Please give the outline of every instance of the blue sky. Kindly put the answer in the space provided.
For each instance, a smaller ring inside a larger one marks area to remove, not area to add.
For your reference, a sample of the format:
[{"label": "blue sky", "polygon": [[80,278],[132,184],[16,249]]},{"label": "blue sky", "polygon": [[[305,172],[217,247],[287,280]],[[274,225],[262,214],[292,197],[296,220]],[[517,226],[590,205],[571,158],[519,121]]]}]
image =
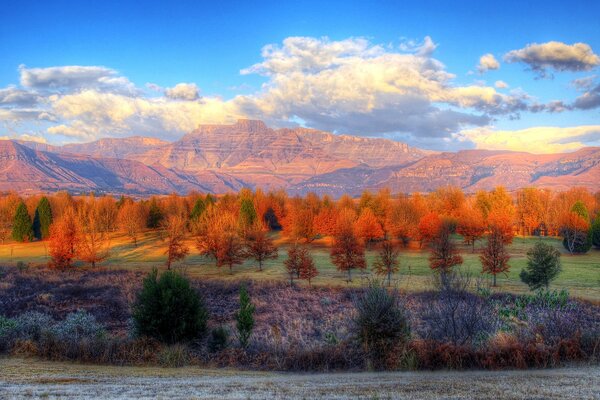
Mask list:
[{"label": "blue sky", "polygon": [[[600,106],[596,106],[599,69],[597,59],[600,52],[600,1],[474,2],[419,1],[361,2],[304,2],[90,1],[9,1],[0,14],[0,85],[7,99],[0,98],[0,136],[29,138],[57,143],[133,134],[176,138],[199,122],[227,122],[237,117],[261,118],[278,127],[301,121],[307,126],[350,134],[388,137],[437,150],[484,146],[518,149],[524,140],[512,141],[511,135],[521,136],[535,127],[565,128],[548,136],[548,143],[561,142],[562,146],[547,146],[548,151],[573,149],[586,145],[600,145]],[[307,61],[335,53],[341,46],[343,61],[304,68]],[[104,72],[97,70],[78,70],[76,79],[59,88],[52,79],[63,79],[74,70],[59,70],[71,66],[105,68]],[[430,81],[410,85],[402,80],[414,72],[429,79],[434,72],[437,87],[431,95]],[[481,56],[491,53],[498,64],[498,69],[476,70]],[[190,94],[195,89],[181,86],[183,95],[167,96],[166,89],[181,83],[196,85],[199,95]],[[19,96],[36,95],[36,102],[6,100],[18,90]],[[352,91],[338,88],[343,79],[360,81]],[[282,51],[269,58],[260,52],[269,44]],[[283,59],[296,65],[281,70],[271,62]],[[89,109],[114,102],[104,116]],[[494,89],[501,98],[487,92],[474,94],[473,86]],[[586,95],[586,108],[574,107],[578,97]],[[115,119],[116,108],[134,110]],[[574,51],[569,61],[559,59],[564,52]],[[106,85],[106,77],[117,78],[122,82]],[[536,140],[545,141],[543,132],[534,131]],[[524,50],[508,62],[507,53]],[[385,76],[386,84],[367,84]],[[425,58],[440,64],[434,66],[418,61]],[[586,85],[574,86],[575,79],[586,79]],[[263,63],[251,72],[242,74],[242,70]],[[27,82],[23,77],[27,72],[36,82]],[[304,38],[289,45],[285,39]],[[307,98],[308,92],[320,94],[318,98]],[[431,50],[422,49],[430,37]],[[88,72],[103,82],[90,81]],[[509,87],[495,87],[498,80]],[[574,48],[578,42],[590,48]],[[528,49],[531,44],[548,46]],[[302,89],[291,85],[302,81]],[[403,79],[395,83],[394,73]],[[561,107],[548,104],[561,101]],[[407,54],[419,60],[401,57]]]}]

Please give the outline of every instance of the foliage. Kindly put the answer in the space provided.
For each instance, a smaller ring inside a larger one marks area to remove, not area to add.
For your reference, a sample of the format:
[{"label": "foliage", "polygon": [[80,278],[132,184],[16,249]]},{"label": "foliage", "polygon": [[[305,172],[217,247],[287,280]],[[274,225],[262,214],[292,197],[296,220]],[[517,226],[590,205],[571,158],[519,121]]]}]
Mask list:
[{"label": "foliage", "polygon": [[355,300],[356,316],[354,322],[357,337],[362,344],[374,367],[378,369],[385,367],[385,360],[391,353],[402,349],[410,336],[410,324],[403,308],[399,304],[396,292],[390,292],[376,282],[371,282],[369,286],[360,297]]},{"label": "foliage", "polygon": [[259,270],[262,271],[264,262],[269,259],[276,259],[278,256],[278,250],[276,246],[274,246],[273,241],[268,235],[266,231],[260,227],[256,227],[248,232],[246,236],[246,250],[247,256],[254,258],[259,263]]},{"label": "foliage", "polygon": [[170,343],[192,340],[202,336],[205,332],[208,313],[201,298],[191,286],[189,280],[177,272],[166,271],[158,278],[158,272],[155,268],[143,281],[143,288],[139,293],[133,308],[133,316],[136,333],[140,336],[150,336],[163,342]]},{"label": "foliage", "polygon": [[71,342],[76,343],[84,339],[95,339],[105,335],[105,330],[103,326],[97,322],[94,316],[82,310],[68,314],[66,318],[55,325],[52,330],[52,333],[57,340],[64,342]]},{"label": "foliage", "polygon": [[257,220],[257,214],[252,200],[248,198],[244,198],[241,202],[239,216],[239,222],[242,229],[247,229],[253,226]]},{"label": "foliage", "polygon": [[33,239],[33,227],[32,222],[25,203],[21,202],[17,207],[14,219],[12,231],[12,238],[16,241],[20,242],[29,241]]},{"label": "foliage", "polygon": [[287,254],[287,259],[283,261],[290,279],[290,284],[293,285],[294,279],[304,279],[308,280],[310,285],[311,279],[317,276],[318,272],[314,264],[314,262],[308,250],[305,246],[302,246],[295,244],[289,248]]},{"label": "foliage", "polygon": [[193,206],[190,216],[191,221],[197,221],[202,215],[206,209],[207,205],[202,197],[199,197],[194,204],[194,208]]},{"label": "foliage", "polygon": [[148,228],[153,229],[160,227],[162,222],[164,218],[164,215],[155,198],[151,198],[146,225]]},{"label": "foliage", "polygon": [[171,215],[163,222],[163,234],[167,244],[167,248],[165,252],[167,259],[166,263],[167,269],[170,269],[173,262],[182,260],[189,254],[189,248],[184,242],[186,231],[186,221],[181,215]]},{"label": "foliage", "polygon": [[252,303],[247,289],[245,285],[240,286],[240,296],[239,294],[240,307],[239,311],[235,314],[236,326],[240,343],[243,348],[247,347],[255,324],[254,317],[255,307]]},{"label": "foliage", "polygon": [[334,242],[330,254],[331,259],[339,271],[346,272],[348,273],[348,282],[352,281],[351,271],[354,269],[364,270],[366,268],[365,251],[364,247],[357,239],[351,227],[342,227],[334,237]]},{"label": "foliage", "polygon": [[505,247],[502,231],[496,227],[493,227],[487,239],[487,245],[480,256],[480,260],[482,264],[482,273],[487,273],[492,275],[493,279],[493,286],[496,286],[496,276],[501,273],[507,275],[510,268],[508,264],[510,257]]},{"label": "foliage", "polygon": [[50,234],[50,227],[53,220],[53,216],[51,206],[49,201],[47,197],[43,196],[40,200],[36,209],[33,224],[34,237],[39,240],[44,240],[48,238]]},{"label": "foliage", "polygon": [[527,253],[527,267],[521,271],[520,276],[521,280],[530,287],[531,290],[536,290],[542,288],[548,289],[550,282],[556,278],[561,271],[560,252],[550,245],[542,242],[537,242]]},{"label": "foliage", "polygon": [[594,246],[599,249],[600,249],[600,214],[598,215],[597,215],[590,229],[591,229],[591,234],[590,234],[593,246]]},{"label": "foliage", "polygon": [[393,243],[393,242],[386,240],[382,244],[374,264],[373,269],[375,273],[380,276],[384,276],[387,280],[387,285],[391,286],[391,279],[393,274],[399,271],[400,264],[399,263],[399,251]]},{"label": "foliage", "polygon": [[213,328],[209,337],[208,342],[208,348],[210,352],[216,352],[224,350],[228,346],[229,340],[229,330],[223,326],[218,326],[220,327]]},{"label": "foliage", "polygon": [[442,274],[450,273],[454,267],[463,263],[463,258],[459,254],[455,244],[454,243],[451,238],[451,233],[447,224],[443,224],[440,229],[437,235],[430,244],[431,250],[431,254],[429,258],[430,266],[432,270],[440,272]]},{"label": "foliage", "polygon": [[70,207],[63,214],[58,221],[52,224],[50,231],[49,246],[49,252],[51,259],[50,265],[55,268],[62,269],[70,267],[73,261],[76,256],[79,242],[79,227],[73,211]]}]

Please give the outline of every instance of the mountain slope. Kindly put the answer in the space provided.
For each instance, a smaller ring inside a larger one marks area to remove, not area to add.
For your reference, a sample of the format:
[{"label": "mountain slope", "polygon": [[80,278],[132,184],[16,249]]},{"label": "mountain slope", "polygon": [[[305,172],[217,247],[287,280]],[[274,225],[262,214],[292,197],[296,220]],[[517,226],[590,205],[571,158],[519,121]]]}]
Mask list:
[{"label": "mountain slope", "polygon": [[547,154],[539,155],[521,152],[476,150],[470,150],[430,155],[406,166],[377,168],[358,167],[336,171],[309,179],[291,188],[292,192],[303,193],[309,191],[340,194],[344,192],[356,194],[365,189],[377,190],[386,187],[395,192],[427,192],[446,185],[453,185],[470,192],[482,189],[488,190],[500,185],[512,190],[529,186],[545,187],[560,190],[575,186],[583,186],[593,190],[600,190],[600,148],[585,148],[575,152],[566,154]]},{"label": "mountain slope", "polygon": [[146,194],[153,193],[185,192],[195,190],[220,193],[245,187],[272,189],[284,188],[301,195],[309,191],[339,195],[343,193],[358,194],[366,189],[375,190],[388,187],[394,192],[427,192],[446,185],[453,185],[470,192],[502,185],[511,190],[527,186],[537,186],[563,190],[576,185],[600,191],[600,148],[586,148],[572,153],[539,155],[521,152],[476,150],[439,153],[421,150],[391,140],[338,135],[305,128],[270,129],[262,121],[240,120],[232,125],[203,125],[174,142],[141,137],[105,139],[90,143],[56,146],[27,142],[4,142],[1,164],[0,189],[12,188],[31,191],[67,189],[84,191],[95,190]]}]

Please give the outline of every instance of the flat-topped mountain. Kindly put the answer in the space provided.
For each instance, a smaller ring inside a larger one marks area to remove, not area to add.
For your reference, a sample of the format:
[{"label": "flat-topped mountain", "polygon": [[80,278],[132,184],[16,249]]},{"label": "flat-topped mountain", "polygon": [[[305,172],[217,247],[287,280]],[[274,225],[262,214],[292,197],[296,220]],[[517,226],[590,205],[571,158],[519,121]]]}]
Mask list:
[{"label": "flat-topped mountain", "polygon": [[395,192],[430,191],[445,185],[454,185],[469,191],[503,185],[510,189],[528,186],[539,186],[561,189],[574,186],[585,186],[593,190],[600,190],[600,148],[585,148],[573,153],[544,155],[505,151],[472,150],[440,153],[418,149],[392,140],[341,135],[305,128],[271,129],[261,121],[240,120],[231,125],[203,125],[174,142],[139,136],[124,138],[106,138],[93,142],[55,146],[30,142],[1,141],[0,150],[0,190],[14,189],[34,191],[68,190],[147,194],[154,193],[185,192],[195,190],[219,193],[245,186],[272,189],[283,188],[300,193],[312,191],[337,195],[346,192],[357,194],[366,189],[376,190],[386,186]]}]

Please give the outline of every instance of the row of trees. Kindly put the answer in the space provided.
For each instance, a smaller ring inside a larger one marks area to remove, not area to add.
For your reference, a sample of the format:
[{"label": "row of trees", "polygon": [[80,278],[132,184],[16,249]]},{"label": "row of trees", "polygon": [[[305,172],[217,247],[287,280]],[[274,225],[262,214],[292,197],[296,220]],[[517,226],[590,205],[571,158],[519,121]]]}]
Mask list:
[{"label": "row of trees", "polygon": [[50,239],[50,254],[56,267],[66,267],[77,258],[94,265],[108,257],[110,233],[119,231],[127,235],[135,247],[143,231],[157,230],[167,245],[167,266],[189,254],[188,238],[193,237],[199,253],[213,258],[219,267],[226,266],[231,270],[248,258],[254,258],[261,270],[265,261],[277,257],[277,251],[269,235],[269,230],[279,230],[294,243],[289,269],[291,279],[312,279],[315,273],[301,245],[327,235],[333,238],[332,261],[351,278],[352,270],[365,268],[365,264],[358,255],[362,246],[369,248],[377,242],[383,242],[382,248],[387,248],[387,258],[396,251],[394,242],[406,246],[412,241],[421,245],[433,245],[440,239],[440,232],[457,233],[475,250],[475,243],[488,235],[507,245],[518,231],[530,234],[562,234],[565,247],[572,253],[586,252],[593,245],[600,247],[599,196],[582,189],[553,193],[549,191],[529,188],[510,194],[500,187],[488,192],[482,191],[468,197],[458,188],[446,187],[426,195],[417,194],[392,196],[386,189],[374,194],[366,192],[357,200],[344,195],[336,201],[327,196],[320,197],[311,193],[304,197],[290,197],[283,191],[265,193],[244,189],[237,193],[217,197],[195,193],[185,196],[172,195],[136,201],[130,198],[96,197],[92,195],[75,198],[65,193],[48,196],[34,196],[23,199],[11,192],[0,197],[0,239],[5,240],[9,234],[18,241]]}]

